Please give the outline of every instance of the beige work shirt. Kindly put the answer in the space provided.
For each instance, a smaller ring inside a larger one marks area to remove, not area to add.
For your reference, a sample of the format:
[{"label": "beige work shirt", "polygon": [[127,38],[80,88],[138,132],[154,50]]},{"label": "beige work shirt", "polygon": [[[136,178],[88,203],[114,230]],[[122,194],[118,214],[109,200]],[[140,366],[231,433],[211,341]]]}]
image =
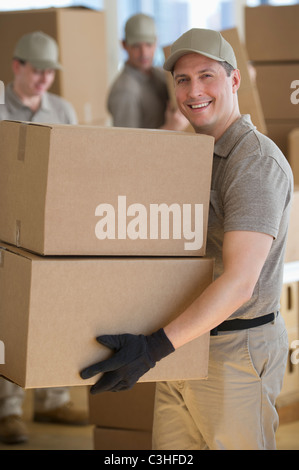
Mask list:
[{"label": "beige work shirt", "polygon": [[73,106],[67,101],[61,97],[51,93],[47,92],[42,95],[40,108],[36,111],[32,111],[28,106],[24,105],[20,99],[13,90],[12,82],[5,87],[5,103],[0,105],[0,120],[13,120],[54,124],[77,124],[77,117]]},{"label": "beige work shirt", "polygon": [[156,129],[160,128],[165,122],[165,115],[168,99],[168,92],[166,83],[165,72],[157,68],[152,68],[151,73],[146,74],[127,64],[125,64],[124,68],[113,84],[110,90],[107,103],[108,109],[112,116],[114,127],[126,127]]}]

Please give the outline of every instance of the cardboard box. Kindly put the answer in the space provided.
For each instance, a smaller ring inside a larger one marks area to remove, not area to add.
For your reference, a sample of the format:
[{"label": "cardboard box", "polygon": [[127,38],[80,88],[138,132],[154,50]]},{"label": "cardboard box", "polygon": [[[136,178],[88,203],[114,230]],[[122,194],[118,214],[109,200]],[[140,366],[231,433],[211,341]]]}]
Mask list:
[{"label": "cardboard box", "polygon": [[205,252],[214,141],[213,137],[181,132],[80,126],[48,125],[2,121],[0,125],[0,240],[19,246],[43,255],[130,255],[203,256]]},{"label": "cardboard box", "polygon": [[268,119],[266,120],[267,132],[268,137],[272,139],[280,149],[289,161],[290,163],[289,134],[295,129],[299,127],[299,118],[295,119],[287,120],[288,119],[280,120],[276,120]]},{"label": "cardboard box", "polygon": [[94,11],[84,8],[50,8],[41,10],[35,9],[23,11],[0,12],[0,43],[5,45],[0,51],[1,74],[0,79],[6,84],[13,80],[11,63],[15,46],[22,35],[38,30],[52,36],[58,43],[63,70],[57,72],[55,81],[50,91],[63,97],[72,103],[77,113],[80,124],[92,124],[101,119],[107,118],[106,101],[106,95],[108,88],[108,73],[106,35],[106,19],[105,12]]},{"label": "cardboard box", "polygon": [[103,428],[131,429],[133,430],[152,431],[154,410],[155,392],[156,384],[152,382],[150,383],[137,383],[132,389],[121,393],[107,392],[95,395],[89,395],[89,422]]},{"label": "cardboard box", "polygon": [[299,5],[275,6],[266,5],[257,7],[245,7],[245,23],[246,45],[250,59],[254,61],[299,61],[299,51],[298,47],[299,39]]},{"label": "cardboard box", "polygon": [[299,216],[298,218],[299,210],[299,187],[295,185],[294,189],[290,217],[289,225],[287,242],[286,246],[285,261],[287,263],[292,262],[299,261],[299,236],[298,238],[299,230]]},{"label": "cardboard box", "polygon": [[[296,128],[294,128],[289,132],[287,141],[288,149],[288,158],[293,172],[294,178],[294,183],[295,185],[299,185],[299,120],[298,118],[298,123]],[[299,211],[299,206],[298,209]],[[298,215],[298,210],[297,213]],[[298,231],[297,234],[298,236]]]},{"label": "cardboard box", "polygon": [[290,330],[293,329],[297,330],[299,334],[299,282],[291,282],[289,283],[283,284],[281,297],[280,302],[281,306],[280,311],[284,319],[286,326],[286,328]]},{"label": "cardboard box", "polygon": [[280,394],[277,401],[280,401],[284,397],[291,396],[294,392],[298,392],[299,388],[299,366],[298,362],[299,354],[299,342],[298,329],[288,329],[289,345],[289,353],[287,365],[284,377],[282,389]]},{"label": "cardboard box", "polygon": [[265,119],[277,119],[282,120],[295,119],[299,120],[299,99],[297,102],[298,91],[299,85],[296,85],[297,81],[299,82],[299,62],[291,63],[284,63],[283,62],[276,64],[255,64],[256,74],[256,81],[258,90]]},{"label": "cardboard box", "polygon": [[[5,364],[0,367],[0,374],[24,388],[88,385],[95,383],[97,378],[82,380],[79,375],[80,370],[107,357],[111,352],[96,342],[95,338],[100,334],[141,333],[148,334],[163,326],[178,315],[213,281],[213,260],[205,258],[143,258],[43,257],[5,244],[0,250],[0,339],[5,346]],[[198,379],[207,377],[209,341],[209,333],[180,348],[160,362],[142,377],[141,382],[184,379]]]},{"label": "cardboard box", "polygon": [[[94,427],[94,450],[152,450],[152,433],[148,431],[139,431],[124,429],[114,429],[98,427]],[[119,457],[112,454],[111,456],[107,456],[106,459],[110,459],[109,461],[105,460],[106,464],[116,465],[115,460]]]}]

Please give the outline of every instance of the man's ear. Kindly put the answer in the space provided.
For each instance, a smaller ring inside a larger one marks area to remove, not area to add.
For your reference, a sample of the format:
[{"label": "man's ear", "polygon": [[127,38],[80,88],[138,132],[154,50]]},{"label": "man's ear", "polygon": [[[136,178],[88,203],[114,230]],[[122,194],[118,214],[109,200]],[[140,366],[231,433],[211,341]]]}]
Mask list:
[{"label": "man's ear", "polygon": [[123,48],[123,49],[127,51],[127,44],[125,40],[123,40],[122,39],[121,44]]},{"label": "man's ear", "polygon": [[231,74],[232,80],[233,93],[237,93],[238,89],[240,88],[241,82],[241,77],[240,72],[238,69],[234,69]]},{"label": "man's ear", "polygon": [[19,60],[15,59],[13,59],[12,62],[12,70],[15,76],[16,75],[19,73],[19,72],[22,66],[22,65]]}]

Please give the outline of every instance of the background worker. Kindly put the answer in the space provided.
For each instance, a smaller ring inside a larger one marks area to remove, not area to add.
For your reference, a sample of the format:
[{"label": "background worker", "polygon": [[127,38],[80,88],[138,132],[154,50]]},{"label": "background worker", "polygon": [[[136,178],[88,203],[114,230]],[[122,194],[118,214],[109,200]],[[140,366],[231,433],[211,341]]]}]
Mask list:
[{"label": "background worker", "polygon": [[128,59],[123,69],[112,85],[108,97],[107,106],[113,120],[113,127],[126,127],[156,129],[184,130],[189,123],[179,110],[173,110],[169,102],[165,73],[162,69],[153,66],[154,57],[157,45],[157,35],[155,23],[152,17],[142,14],[136,14],[128,20],[125,27],[125,38],[122,43],[123,47],[128,55]]},{"label": "background worker", "polygon": [[[58,47],[55,40],[42,32],[33,32],[22,37],[18,42],[15,48],[12,64],[14,78],[12,83],[7,85],[5,91],[5,103],[0,105],[0,121],[5,119],[45,123],[77,124],[76,114],[71,104],[62,98],[48,92],[54,80],[56,70],[61,68],[58,58]],[[86,424],[88,420],[87,411],[75,409],[71,402],[68,388],[63,388],[36,389],[34,395],[34,420],[54,422],[68,424]],[[0,441],[11,444],[23,442],[28,440],[28,433],[27,428],[22,420],[22,406],[24,398],[24,391],[16,385],[0,377]]]},{"label": "background worker", "polygon": [[159,361],[176,349],[211,330],[208,380],[157,382],[153,432],[153,449],[271,450],[276,448],[275,433],[278,423],[275,401],[281,389],[288,353],[288,337],[283,319],[279,313],[285,248],[293,187],[293,176],[286,158],[272,141],[257,131],[248,115],[240,116],[238,101],[238,91],[241,79],[233,49],[217,31],[192,29],[180,37],[174,44],[164,67],[173,73],[176,100],[181,111],[189,120],[196,132],[210,135],[215,138],[208,230],[207,256],[215,258],[215,279],[201,295],[175,319],[162,329],[150,335],[111,335],[100,337],[98,341],[115,350],[111,358],[89,367],[81,372],[83,379],[100,372],[104,373],[90,391],[96,393],[106,390],[124,390],[134,385],[139,378]]}]

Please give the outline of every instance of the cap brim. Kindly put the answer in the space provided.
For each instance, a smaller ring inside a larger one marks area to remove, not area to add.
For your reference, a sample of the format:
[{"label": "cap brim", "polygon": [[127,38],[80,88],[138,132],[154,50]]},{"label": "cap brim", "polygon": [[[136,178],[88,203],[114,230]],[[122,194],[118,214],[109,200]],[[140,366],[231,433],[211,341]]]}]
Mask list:
[{"label": "cap brim", "polygon": [[134,37],[126,38],[125,41],[128,45],[131,45],[141,43],[145,43],[152,44],[156,43],[157,39],[156,37],[150,36],[136,36]]},{"label": "cap brim", "polygon": [[185,55],[194,53],[208,57],[217,61],[224,61],[223,59],[207,53],[193,49],[180,49],[169,56],[167,60],[165,62],[163,68],[168,71],[172,72],[176,63],[181,57]]},{"label": "cap brim", "polygon": [[32,60],[28,59],[28,62],[35,68],[39,70],[44,70],[49,69],[60,70],[62,69],[62,65],[61,64],[57,62],[45,61],[40,61]]}]

